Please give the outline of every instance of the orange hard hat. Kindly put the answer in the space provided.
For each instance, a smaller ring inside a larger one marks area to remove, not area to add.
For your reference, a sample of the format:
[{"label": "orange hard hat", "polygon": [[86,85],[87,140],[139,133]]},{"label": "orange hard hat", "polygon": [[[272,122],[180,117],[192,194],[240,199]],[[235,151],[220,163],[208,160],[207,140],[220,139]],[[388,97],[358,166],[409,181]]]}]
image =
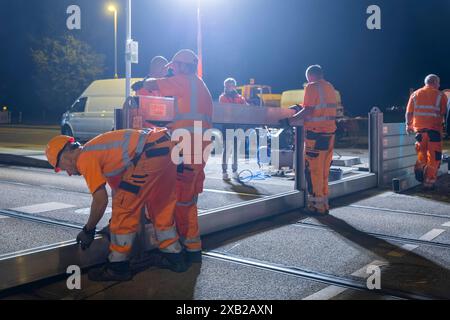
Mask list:
[{"label": "orange hard hat", "polygon": [[55,172],[59,172],[60,170],[58,167],[58,165],[62,151],[68,143],[74,143],[75,139],[73,137],[61,135],[55,137],[48,142],[46,149],[46,155],[49,163],[55,168]]}]

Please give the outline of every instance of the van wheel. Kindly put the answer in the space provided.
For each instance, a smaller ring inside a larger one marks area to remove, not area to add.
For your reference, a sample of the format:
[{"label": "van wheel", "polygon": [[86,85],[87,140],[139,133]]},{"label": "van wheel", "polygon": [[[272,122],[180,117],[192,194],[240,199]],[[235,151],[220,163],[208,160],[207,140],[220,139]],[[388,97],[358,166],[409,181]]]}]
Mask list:
[{"label": "van wheel", "polygon": [[68,126],[64,126],[61,130],[62,135],[70,136],[73,137],[73,133],[70,127]]}]

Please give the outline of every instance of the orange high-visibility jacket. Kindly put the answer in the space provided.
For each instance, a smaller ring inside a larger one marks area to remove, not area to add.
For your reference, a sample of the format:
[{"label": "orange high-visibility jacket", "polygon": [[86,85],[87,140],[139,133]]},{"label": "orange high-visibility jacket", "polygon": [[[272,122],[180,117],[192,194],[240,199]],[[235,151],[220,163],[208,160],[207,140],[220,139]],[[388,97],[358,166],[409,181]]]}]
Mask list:
[{"label": "orange high-visibility jacket", "polygon": [[319,81],[310,83],[306,86],[303,107],[308,108],[313,108],[312,117],[306,120],[305,121],[305,129],[308,130],[320,133],[334,133],[336,130],[336,125],[337,103],[336,93],[334,87],[328,82],[324,80],[319,80]]},{"label": "orange high-visibility jacket", "polygon": [[407,108],[407,115],[412,119],[412,123],[407,123],[417,131],[426,129],[435,130],[441,132],[443,128],[443,124],[446,113],[447,101],[446,95],[431,86],[427,85],[411,94]]},{"label": "orange high-visibility jacket", "polygon": [[162,96],[173,96],[176,100],[174,121],[170,126],[172,130],[183,128],[193,132],[194,121],[202,121],[203,130],[212,128],[212,120],[213,106],[211,94],[202,79],[201,79],[195,75],[178,75],[168,78],[157,79],[157,83]]},{"label": "orange high-visibility jacket", "polygon": [[154,142],[164,137],[167,133],[167,129],[136,130],[129,129],[110,132],[100,135],[86,143],[77,161],[77,167],[79,172],[85,179],[91,193],[95,193],[100,187],[108,182],[112,186],[117,183],[117,177],[120,177],[131,164],[134,157],[142,152],[146,144]]},{"label": "orange high-visibility jacket", "polygon": [[227,96],[224,92],[219,98],[219,103],[224,104],[241,104],[248,105],[248,104],[243,96],[238,94],[233,97]]}]

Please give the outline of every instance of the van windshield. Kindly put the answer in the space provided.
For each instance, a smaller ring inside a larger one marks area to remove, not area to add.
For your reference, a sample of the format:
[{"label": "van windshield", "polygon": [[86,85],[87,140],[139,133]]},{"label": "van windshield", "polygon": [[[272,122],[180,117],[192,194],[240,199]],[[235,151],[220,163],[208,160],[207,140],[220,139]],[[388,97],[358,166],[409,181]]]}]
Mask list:
[{"label": "van windshield", "polygon": [[85,110],[87,99],[88,98],[80,98],[80,99],[76,101],[72,107],[70,108],[70,112],[84,112]]}]

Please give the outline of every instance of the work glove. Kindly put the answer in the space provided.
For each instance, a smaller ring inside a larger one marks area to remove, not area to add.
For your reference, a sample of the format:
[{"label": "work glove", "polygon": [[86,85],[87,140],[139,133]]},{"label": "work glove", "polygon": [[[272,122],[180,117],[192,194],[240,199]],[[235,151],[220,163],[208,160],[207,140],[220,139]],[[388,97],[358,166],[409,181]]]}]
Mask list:
[{"label": "work glove", "polygon": [[88,230],[85,225],[83,228],[83,229],[78,235],[76,239],[77,243],[81,245],[82,250],[84,250],[88,249],[94,240],[95,234],[95,228],[92,230]]},{"label": "work glove", "polygon": [[145,81],[139,81],[135,83],[132,86],[132,90],[136,92],[140,90],[144,87]]}]

